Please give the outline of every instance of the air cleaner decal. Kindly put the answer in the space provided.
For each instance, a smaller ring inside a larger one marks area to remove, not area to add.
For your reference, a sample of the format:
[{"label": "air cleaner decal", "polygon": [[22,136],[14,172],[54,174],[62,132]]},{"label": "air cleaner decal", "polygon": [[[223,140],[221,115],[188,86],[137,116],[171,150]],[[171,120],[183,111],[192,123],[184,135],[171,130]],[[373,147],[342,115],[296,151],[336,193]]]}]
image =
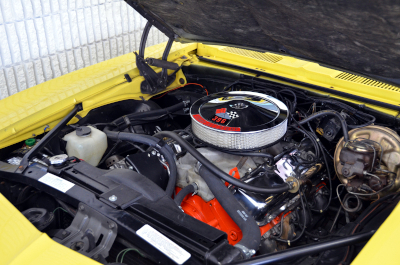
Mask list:
[{"label": "air cleaner decal", "polygon": [[230,111],[228,114],[231,120],[232,119],[240,117],[239,116],[236,111]]},{"label": "air cleaner decal", "polygon": [[222,109],[218,109],[216,110],[216,114],[221,114],[226,113],[226,110],[228,109],[224,108],[220,108]]},{"label": "air cleaner decal", "polygon": [[229,120],[231,119],[229,113],[226,113],[227,108],[219,108],[221,109],[216,109],[215,115],[213,119],[211,119],[215,122],[223,124],[226,124],[227,120]]},{"label": "air cleaner decal", "polygon": [[220,117],[216,115],[211,119],[211,120],[217,123],[224,124],[226,123],[227,119],[225,118]]},{"label": "air cleaner decal", "polygon": [[221,124],[226,124],[230,121],[235,118],[238,118],[239,116],[236,111],[231,111],[229,112],[228,113],[226,108],[219,108],[221,109],[216,109],[215,115],[211,120],[216,123]]},{"label": "air cleaner decal", "polygon": [[[203,118],[202,118],[200,114],[196,114],[192,116],[194,117],[193,118],[202,124],[208,127],[209,127],[221,130],[228,131],[241,131],[241,128],[239,127],[231,127],[219,125],[208,121]],[[221,118],[221,120],[222,122],[222,118],[215,115],[215,116],[213,119],[216,117],[218,117],[215,119]]]}]

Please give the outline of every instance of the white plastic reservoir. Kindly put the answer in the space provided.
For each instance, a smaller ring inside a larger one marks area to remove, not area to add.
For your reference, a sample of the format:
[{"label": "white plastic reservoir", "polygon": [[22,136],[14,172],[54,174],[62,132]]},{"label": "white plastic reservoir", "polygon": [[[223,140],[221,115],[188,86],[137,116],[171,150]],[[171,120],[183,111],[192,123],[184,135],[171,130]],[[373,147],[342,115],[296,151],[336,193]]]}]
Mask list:
[{"label": "white plastic reservoir", "polygon": [[86,162],[94,166],[97,166],[105,152],[107,148],[107,137],[105,133],[93,127],[89,126],[84,126],[78,128],[74,131],[64,136],[63,140],[67,141],[66,149],[68,156],[74,156],[80,159],[82,159]]}]

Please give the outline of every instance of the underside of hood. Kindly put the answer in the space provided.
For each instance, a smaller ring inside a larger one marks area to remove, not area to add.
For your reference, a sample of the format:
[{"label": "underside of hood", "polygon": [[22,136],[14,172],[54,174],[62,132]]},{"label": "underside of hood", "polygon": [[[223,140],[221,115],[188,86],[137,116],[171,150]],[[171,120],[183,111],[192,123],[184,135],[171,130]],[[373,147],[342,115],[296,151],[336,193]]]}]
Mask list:
[{"label": "underside of hood", "polygon": [[286,54],[373,77],[391,83],[400,84],[400,2],[387,0],[377,1],[353,0],[355,1],[337,0],[333,1],[305,0],[301,1],[295,0],[248,0],[244,1],[234,0],[145,0],[125,0],[129,4],[169,37],[173,37],[178,41],[188,41],[221,44]]}]

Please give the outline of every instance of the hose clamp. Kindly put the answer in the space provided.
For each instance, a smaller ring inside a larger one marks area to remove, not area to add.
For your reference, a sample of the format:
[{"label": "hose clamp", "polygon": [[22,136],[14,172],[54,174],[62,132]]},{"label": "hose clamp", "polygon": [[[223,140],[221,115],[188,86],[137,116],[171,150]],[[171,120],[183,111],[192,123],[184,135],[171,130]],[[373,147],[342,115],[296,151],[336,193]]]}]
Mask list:
[{"label": "hose clamp", "polygon": [[249,249],[246,247],[240,244],[237,244],[233,247],[239,248],[242,252],[244,254],[244,258],[246,259],[250,259],[254,254],[255,256],[256,251],[253,249]]},{"label": "hose clamp", "polygon": [[195,173],[199,174],[200,170],[202,166],[203,165],[199,162],[197,162],[195,166],[195,171],[194,169]]},{"label": "hose clamp", "polygon": [[195,182],[194,182],[189,185],[192,185],[194,188],[194,193],[193,191],[192,196],[196,195],[198,193],[199,189],[199,185]]}]

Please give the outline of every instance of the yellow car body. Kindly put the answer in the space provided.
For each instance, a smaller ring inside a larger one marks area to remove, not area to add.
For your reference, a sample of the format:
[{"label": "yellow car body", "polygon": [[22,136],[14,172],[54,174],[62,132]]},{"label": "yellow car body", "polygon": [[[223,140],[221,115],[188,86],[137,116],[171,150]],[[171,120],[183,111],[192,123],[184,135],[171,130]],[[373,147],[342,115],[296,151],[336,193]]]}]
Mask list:
[{"label": "yellow car body", "polygon": [[[147,100],[154,96],[140,93],[140,83],[144,80],[136,67],[134,54],[130,53],[74,72],[51,80],[11,96],[0,101],[0,148],[4,148],[52,129],[78,103],[82,103],[84,109],[77,114],[83,117],[92,109],[126,99]],[[255,70],[309,84],[398,106],[400,101],[400,88],[363,77],[322,66],[316,63],[276,54],[257,52],[236,48],[206,45],[199,43],[184,44],[174,43],[167,59],[180,65],[198,65],[241,73],[251,76],[257,76],[250,70]],[[36,230],[5,198],[0,195],[0,264],[98,264],[98,263],[54,242],[50,238]],[[400,264],[400,252],[395,251],[400,242],[400,209],[398,205],[356,258],[352,264]],[[165,45],[165,43],[146,48],[146,57],[161,58]],[[332,93],[317,91],[301,85],[293,85],[299,88],[360,104],[365,104]],[[365,103],[366,106],[391,116],[395,119],[399,115],[398,111]],[[166,90],[170,90],[187,83],[184,74],[179,71],[175,80]],[[224,63],[224,67],[205,60],[199,60],[199,56]],[[272,77],[261,77],[262,78],[280,83],[287,83]],[[228,67],[233,64],[241,67],[240,69]],[[126,73],[133,81],[127,82]],[[78,122],[75,117],[70,123]],[[156,72],[162,71],[156,68]]]}]

